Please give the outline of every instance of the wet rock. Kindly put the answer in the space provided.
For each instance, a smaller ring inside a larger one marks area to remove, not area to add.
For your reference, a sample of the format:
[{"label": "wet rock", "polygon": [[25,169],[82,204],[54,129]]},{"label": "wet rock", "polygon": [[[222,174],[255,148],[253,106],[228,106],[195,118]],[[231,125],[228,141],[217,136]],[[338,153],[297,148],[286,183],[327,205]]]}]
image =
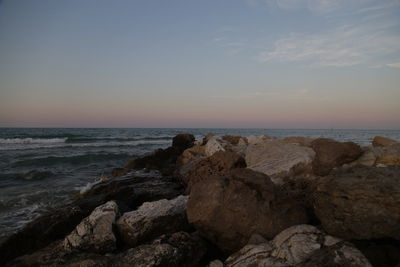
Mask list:
[{"label": "wet rock", "polygon": [[247,169],[235,169],[227,176],[222,176],[214,175],[206,177],[201,181],[193,185],[189,198],[187,210],[188,219],[201,234],[227,252],[231,252],[239,249],[247,243],[252,234],[257,233],[262,235],[267,238],[271,238],[284,229],[290,226],[308,222],[308,217],[304,208],[298,201],[291,196],[282,194],[265,174],[260,173]]},{"label": "wet rock", "polygon": [[116,249],[116,239],[113,232],[113,225],[118,214],[118,206],[114,201],[110,201],[98,207],[75,228],[64,240],[64,248],[67,250],[77,250],[103,253],[110,252]]},{"label": "wet rock", "polygon": [[47,246],[55,240],[63,239],[68,234],[86,217],[97,207],[111,200],[115,200],[122,212],[135,209],[144,202],[149,201],[155,201],[161,199],[171,199],[183,194],[184,190],[182,186],[176,179],[169,177],[162,177],[155,174],[151,173],[142,176],[132,177],[120,177],[106,180],[94,186],[89,190],[79,199],[70,204],[51,210],[32,221],[19,231],[0,244],[0,266],[6,262],[21,255],[27,254]]},{"label": "wet rock", "polygon": [[296,145],[283,143],[279,141],[271,141],[262,143],[254,145],[250,145],[247,147],[245,159],[248,168],[264,173],[271,177],[272,181],[275,183],[283,183],[284,179],[298,175],[307,173],[311,173],[311,164],[314,158],[314,152],[311,148],[299,146]]},{"label": "wet rock", "polygon": [[321,176],[327,175],[334,167],[338,167],[346,163],[349,163],[359,158],[363,152],[360,146],[352,142],[338,142],[331,139],[323,138],[318,138],[311,143],[311,147],[313,148],[316,153],[315,159],[313,161],[312,165],[314,173]]},{"label": "wet rock", "polygon": [[194,266],[198,266],[207,252],[207,245],[205,241],[196,234],[190,234],[183,232],[179,232],[171,235],[165,235],[154,241],[151,244],[138,246],[127,251],[114,258],[114,265],[123,267],[128,266],[146,267],[149,266],[172,266],[170,267],[179,266],[185,267]]},{"label": "wet rock", "polygon": [[386,147],[393,144],[398,143],[396,140],[380,136],[375,136],[372,142],[372,145],[375,147]]},{"label": "wet rock", "polygon": [[[355,248],[350,244],[344,243],[339,239],[327,235],[315,227],[310,225],[297,225],[286,229],[276,236],[272,241],[258,244],[257,245],[251,244],[244,247],[240,250],[229,257],[225,262],[226,266],[301,266],[305,263],[310,264],[313,262],[319,262],[315,265],[304,265],[305,266],[345,266],[344,261],[362,263],[366,265],[350,265],[353,266],[370,266],[368,260]],[[322,252],[329,251],[332,255],[339,250],[338,255],[332,259],[337,265],[325,265],[325,260],[331,260],[328,256],[322,257],[316,256],[323,254]]]},{"label": "wet rock", "polygon": [[128,212],[123,214],[116,224],[119,233],[123,241],[133,247],[163,234],[167,234],[190,229],[186,217],[186,210],[187,196],[180,196],[169,201],[165,199],[152,202],[146,202],[135,211]]},{"label": "wet rock", "polygon": [[129,171],[128,169],[124,168],[113,168],[111,172],[111,176],[114,177],[126,175]]},{"label": "wet rock", "polygon": [[375,168],[373,167],[354,167],[347,170],[338,171],[329,176],[319,180],[314,196],[314,206],[315,212],[322,224],[324,230],[333,235],[341,237],[345,239],[368,239],[387,238],[400,239],[400,167]]},{"label": "wet rock", "polygon": [[187,192],[189,192],[194,184],[204,179],[211,175],[227,175],[232,169],[237,168],[243,168],[247,166],[243,158],[237,154],[233,152],[227,151],[219,151],[211,156],[200,160],[191,165],[191,166],[182,172],[180,173],[183,174],[181,178],[184,183],[187,184]]}]

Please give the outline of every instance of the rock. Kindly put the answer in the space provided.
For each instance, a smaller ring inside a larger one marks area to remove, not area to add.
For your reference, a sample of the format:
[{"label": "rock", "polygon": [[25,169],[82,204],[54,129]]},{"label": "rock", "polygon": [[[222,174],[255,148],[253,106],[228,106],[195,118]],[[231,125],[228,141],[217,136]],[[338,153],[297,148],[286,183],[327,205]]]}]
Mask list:
[{"label": "rock", "polygon": [[128,212],[123,214],[116,224],[119,233],[123,241],[133,247],[137,245],[150,240],[162,234],[168,234],[183,230],[187,230],[190,228],[187,222],[186,215],[186,210],[187,196],[180,196],[171,200],[164,199],[153,202],[146,202],[135,211]]},{"label": "rock", "polygon": [[248,168],[264,173],[271,177],[272,181],[275,183],[282,183],[284,179],[289,178],[293,176],[307,173],[311,173],[311,165],[315,152],[310,148],[289,144],[283,143],[279,141],[269,141],[267,142],[261,143],[254,145],[250,145],[247,147],[245,159]]},{"label": "rock", "polygon": [[0,266],[14,258],[24,254],[27,254],[47,246],[55,240],[63,239],[68,234],[86,217],[97,207],[111,200],[115,200],[122,212],[129,210],[135,209],[144,202],[149,201],[155,201],[161,199],[170,199],[180,195],[185,191],[182,186],[176,179],[169,177],[163,177],[153,173],[149,173],[142,176],[128,177],[118,177],[111,179],[105,180],[94,186],[89,190],[79,199],[70,204],[59,207],[57,209],[51,210],[38,217],[0,244]]},{"label": "rock", "polygon": [[220,260],[213,260],[215,261],[211,261],[207,266],[208,267],[224,267],[223,261],[222,263]]},{"label": "rock", "polygon": [[393,267],[400,263],[400,242],[392,239],[382,239],[378,240],[353,240],[351,241],[363,254],[369,261],[374,267]]},{"label": "rock", "polygon": [[318,264],[306,266],[348,266],[342,263],[346,260],[349,262],[357,260],[367,265],[353,265],[356,266],[370,266],[368,261],[359,251],[349,244],[345,244],[340,240],[325,234],[314,226],[308,225],[296,225],[284,230],[279,234],[270,242],[261,243],[256,245],[252,244],[246,246],[228,258],[225,263],[227,267],[234,266],[286,266],[302,266],[305,262],[309,263],[317,260],[316,253],[328,250],[332,252],[337,251],[345,253],[339,255],[332,259],[340,265],[324,265],[324,258],[318,258]]},{"label": "rock", "polygon": [[372,145],[375,147],[386,147],[393,144],[398,143],[397,141],[389,138],[379,136],[375,136],[372,142]]},{"label": "rock", "polygon": [[141,170],[142,169],[152,170],[156,170],[160,171],[163,175],[172,175],[176,168],[176,163],[178,158],[182,153],[185,150],[193,145],[195,140],[193,135],[189,134],[179,134],[173,138],[173,145],[165,149],[159,149],[155,150],[152,154],[129,161],[125,164],[124,168],[129,169]]},{"label": "rock", "polygon": [[258,244],[267,242],[267,240],[262,236],[258,234],[252,234],[249,240],[248,241],[247,245],[251,244],[256,245]]},{"label": "rock", "polygon": [[228,146],[228,142],[223,140],[221,137],[217,136],[212,136],[207,142],[205,145],[205,152],[206,156],[211,156],[215,153],[219,151],[224,151],[227,149],[224,149]]},{"label": "rock", "polygon": [[184,183],[187,184],[187,192],[189,192],[194,184],[211,175],[224,175],[229,174],[230,171],[235,168],[242,168],[246,167],[246,163],[242,157],[233,152],[227,151],[219,151],[211,156],[200,160],[191,165],[189,169],[183,172],[183,174],[181,178]]},{"label": "rock", "polygon": [[177,148],[182,151],[189,148],[193,146],[195,141],[195,137],[191,134],[186,133],[182,133],[177,135],[173,138],[172,147],[173,147]]},{"label": "rock", "polygon": [[360,146],[352,142],[338,142],[331,139],[322,138],[318,138],[311,143],[311,147],[313,148],[316,153],[315,159],[312,164],[313,170],[314,173],[321,176],[327,175],[334,167],[338,167],[346,163],[349,163],[359,158],[363,152]]},{"label": "rock", "polygon": [[245,139],[247,139],[247,144],[252,145],[263,143],[267,142],[265,141],[270,141],[274,139],[275,138],[265,135],[261,135],[259,136],[249,136]]},{"label": "rock", "polygon": [[226,141],[232,145],[238,145],[239,141],[243,138],[241,136],[235,135],[224,135],[226,136],[222,136],[222,139]]},{"label": "rock", "polygon": [[387,238],[400,239],[400,167],[375,168],[373,167],[354,167],[347,170],[338,171],[327,177],[319,180],[314,196],[314,206],[315,212],[322,224],[324,230],[333,235],[346,239],[370,239]]},{"label": "rock", "polygon": [[151,244],[138,246],[127,251],[117,256],[113,261],[115,265],[123,267],[128,266],[146,267],[149,266],[181,266],[185,267],[194,266],[198,266],[207,252],[207,245],[205,241],[196,234],[190,234],[183,232],[179,232],[171,235],[165,235],[154,241]]},{"label": "rock", "polygon": [[302,146],[311,147],[311,142],[315,140],[315,138],[301,137],[286,137],[281,140],[282,142],[292,144],[297,144]]},{"label": "rock", "polygon": [[365,147],[363,154],[356,160],[350,163],[351,166],[366,166],[371,167],[375,165],[376,160],[376,156],[374,151],[373,148],[367,147],[366,149]]},{"label": "rock", "polygon": [[202,145],[206,145],[206,144],[211,138],[215,136],[214,134],[210,133],[209,133],[203,138],[202,143]]},{"label": "rock", "polygon": [[308,222],[308,217],[304,208],[300,202],[288,195],[281,194],[279,190],[265,174],[259,173],[249,169],[233,169],[227,177],[215,175],[207,176],[202,180],[193,185],[190,194],[187,209],[187,213],[188,219],[201,234],[217,245],[226,252],[232,252],[237,250],[244,246],[248,241],[252,234],[257,233],[267,238],[271,238],[284,229],[290,226]]},{"label": "rock", "polygon": [[185,150],[179,157],[177,161],[177,162],[179,165],[183,165],[188,163],[198,158],[207,156],[206,155],[205,152],[205,146],[196,145],[192,147]]},{"label": "rock", "polygon": [[124,168],[113,168],[111,174],[112,177],[122,176],[127,174],[129,171],[128,169]]},{"label": "rock", "polygon": [[386,166],[399,166],[400,164],[400,143],[396,143],[386,147],[380,148],[375,148],[374,150],[376,157],[376,162],[375,162],[378,166],[378,164]]},{"label": "rock", "polygon": [[325,247],[321,249],[316,251],[304,262],[298,265],[300,267],[331,266],[344,267],[372,267],[372,266],[362,253],[349,243],[341,242],[332,246]]},{"label": "rock", "polygon": [[77,249],[77,250],[103,253],[110,252],[116,249],[116,239],[113,232],[113,225],[118,214],[118,206],[114,201],[110,201],[98,207],[75,228],[64,240],[64,248],[67,250],[72,250]]}]

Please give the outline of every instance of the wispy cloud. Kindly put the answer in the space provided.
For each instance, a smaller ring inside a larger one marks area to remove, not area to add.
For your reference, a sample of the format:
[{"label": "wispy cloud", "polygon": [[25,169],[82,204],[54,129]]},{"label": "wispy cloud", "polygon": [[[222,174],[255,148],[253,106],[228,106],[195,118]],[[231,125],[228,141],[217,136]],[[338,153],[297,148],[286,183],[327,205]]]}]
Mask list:
[{"label": "wispy cloud", "polygon": [[396,63],[385,64],[387,65],[385,66],[387,66],[395,68],[400,68],[400,62]]}]

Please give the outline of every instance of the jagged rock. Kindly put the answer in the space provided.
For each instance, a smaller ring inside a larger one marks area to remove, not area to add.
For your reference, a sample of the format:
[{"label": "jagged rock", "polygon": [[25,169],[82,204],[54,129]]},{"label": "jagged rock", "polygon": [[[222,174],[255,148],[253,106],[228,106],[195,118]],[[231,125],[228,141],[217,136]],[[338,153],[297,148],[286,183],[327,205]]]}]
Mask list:
[{"label": "jagged rock", "polygon": [[182,151],[189,148],[193,146],[195,141],[195,137],[191,134],[186,133],[183,133],[176,135],[173,139],[172,143],[172,147],[178,148]]},{"label": "jagged rock", "polygon": [[235,168],[243,168],[247,166],[243,158],[237,154],[233,152],[227,151],[219,151],[211,156],[200,160],[190,165],[190,167],[185,170],[181,170],[181,178],[184,183],[187,184],[187,192],[189,192],[194,184],[211,175],[224,175],[229,174],[230,171]]},{"label": "jagged rock", "polygon": [[376,159],[376,153],[374,148],[370,147],[365,147],[364,150],[363,154],[356,160],[350,163],[349,165],[352,166],[365,166],[370,167],[375,165]]},{"label": "jagged rock", "polygon": [[229,176],[221,176],[215,175],[206,177],[201,181],[194,184],[191,191],[188,203],[187,211],[188,219],[201,234],[227,252],[231,252],[241,248],[247,243],[252,234],[257,233],[262,235],[267,238],[271,238],[284,229],[290,226],[308,222],[308,217],[304,208],[301,203],[291,196],[282,194],[265,174],[260,173],[247,169],[235,169],[230,172]]},{"label": "jagged rock", "polygon": [[110,201],[98,207],[75,228],[64,240],[64,248],[67,250],[72,250],[77,249],[77,250],[94,252],[103,253],[112,251],[116,249],[116,239],[113,232],[113,225],[118,214],[118,206],[114,201]]},{"label": "jagged rock", "polygon": [[396,166],[400,165],[400,143],[396,143],[385,147],[378,147],[374,148],[374,150],[376,157],[376,162],[374,163],[386,166]]},{"label": "jagged rock", "polygon": [[340,267],[373,267],[370,263],[360,251],[350,244],[343,242],[341,242],[332,246],[324,247],[321,249],[316,251],[304,262],[298,265],[300,267],[331,266]]},{"label": "jagged rock", "polygon": [[267,141],[271,141],[271,140],[275,139],[275,138],[265,135],[262,135],[258,136],[249,136],[246,138],[247,142],[249,145],[253,145],[257,144],[264,143]]},{"label": "jagged rock", "polygon": [[315,138],[301,137],[286,137],[281,140],[282,142],[292,144],[297,144],[302,146],[311,147],[311,142],[315,140]]},{"label": "jagged rock", "polygon": [[315,153],[311,148],[283,143],[279,141],[270,141],[247,146],[245,159],[248,168],[264,173],[271,177],[271,178],[274,183],[282,183],[285,178],[293,177],[293,176],[306,173],[311,173],[311,166]]},{"label": "jagged rock", "polygon": [[68,234],[86,217],[97,207],[111,200],[117,201],[119,207],[122,211],[135,209],[144,202],[149,201],[155,201],[161,199],[170,199],[179,196],[185,191],[180,182],[173,178],[169,177],[162,177],[154,173],[149,173],[141,176],[129,177],[118,177],[111,179],[107,179],[96,185],[82,195],[81,198],[72,203],[47,212],[32,221],[16,233],[12,235],[0,245],[0,266],[6,262],[18,256],[31,253],[47,246],[55,240],[62,239]]},{"label": "jagged rock", "polygon": [[232,145],[237,145],[242,137],[237,135],[224,135],[226,136],[222,136],[222,139],[226,141]]},{"label": "jagged rock", "polygon": [[148,245],[143,245],[130,249],[116,257],[113,262],[115,266],[127,267],[130,266],[142,267],[153,266],[168,266],[172,267],[177,266],[187,267],[194,266],[198,266],[207,251],[207,245],[205,241],[196,234],[190,234],[183,232],[179,232],[171,235],[165,235],[154,241]]},{"label": "jagged rock", "polygon": [[[256,245],[252,244],[246,246],[229,257],[225,263],[227,267],[239,266],[243,267],[258,266],[304,266],[301,264],[317,261],[318,265],[304,265],[307,266],[329,266],[324,264],[324,258],[318,258],[316,253],[328,251],[334,255],[335,252],[342,253],[332,260],[339,265],[331,265],[333,266],[347,266],[343,262],[356,262],[361,264],[351,266],[370,266],[368,261],[359,251],[349,244],[341,242],[341,240],[325,234],[314,226],[308,225],[296,225],[284,230],[279,234],[270,242],[261,243]],[[330,259],[327,255],[327,260]]]},{"label": "jagged rock", "polygon": [[398,143],[396,140],[380,136],[375,136],[372,142],[372,145],[375,147],[386,147],[393,144]]},{"label": "jagged rock", "polygon": [[209,133],[203,138],[202,143],[202,145],[206,145],[206,144],[211,138],[215,136],[214,134],[210,133]]},{"label": "jagged rock", "polygon": [[208,267],[224,267],[223,261],[222,263],[220,260],[214,260],[210,262],[207,266]]},{"label": "jagged rock", "polygon": [[315,191],[314,198],[314,206],[315,212],[322,224],[324,230],[333,235],[341,237],[345,239],[365,239],[388,238],[400,239],[400,167],[375,168],[373,167],[354,167],[350,169],[338,171],[325,178],[320,179]]},{"label": "jagged rock", "polygon": [[135,246],[142,243],[150,240],[162,234],[166,234],[189,229],[186,217],[186,210],[187,196],[180,196],[171,200],[165,199],[153,202],[146,202],[136,210],[125,213],[119,218],[116,224],[119,233],[123,241],[131,246]]},{"label": "jagged rock", "polygon": [[198,158],[204,157],[206,156],[205,151],[205,146],[196,145],[192,147],[185,150],[179,157],[177,161],[178,164],[183,165],[188,163]]},{"label": "jagged rock", "polygon": [[205,152],[206,156],[211,156],[215,153],[219,151],[225,151],[227,146],[228,146],[228,142],[222,139],[221,137],[217,136],[213,136],[211,137],[210,137],[205,145]]},{"label": "jagged rock", "polygon": [[312,165],[314,173],[321,176],[327,175],[334,167],[338,167],[346,163],[349,163],[359,158],[363,152],[360,146],[352,142],[338,142],[331,139],[323,138],[319,138],[311,142],[311,146],[316,153],[315,159],[313,161]]},{"label": "jagged rock", "polygon": [[113,168],[111,174],[112,177],[122,176],[128,173],[129,171],[128,169],[124,168]]}]

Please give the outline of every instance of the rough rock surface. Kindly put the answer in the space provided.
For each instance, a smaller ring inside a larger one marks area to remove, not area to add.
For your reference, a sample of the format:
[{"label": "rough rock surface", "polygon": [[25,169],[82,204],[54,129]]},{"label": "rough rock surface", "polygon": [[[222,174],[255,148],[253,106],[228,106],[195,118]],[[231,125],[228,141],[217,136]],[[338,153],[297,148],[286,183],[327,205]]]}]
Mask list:
[{"label": "rough rock surface", "polygon": [[308,217],[304,208],[300,202],[288,195],[283,195],[265,174],[260,173],[247,169],[235,169],[231,171],[230,175],[225,177],[216,175],[209,176],[200,182],[194,184],[191,191],[188,203],[187,211],[188,219],[201,234],[227,252],[231,252],[239,249],[247,243],[252,234],[257,233],[269,238],[271,238],[284,229],[290,226],[308,222]]},{"label": "rough rock surface", "polygon": [[301,137],[286,137],[281,140],[282,142],[292,144],[296,144],[304,146],[311,147],[311,142],[315,140],[315,138]]},{"label": "rough rock surface", "polygon": [[320,220],[324,229],[330,234],[341,237],[345,239],[366,239],[389,238],[400,239],[400,167],[394,167],[381,168],[367,167],[354,167],[350,169],[338,171],[327,177],[320,179],[315,192],[314,198],[314,206],[316,215]]},{"label": "rough rock surface", "polygon": [[360,146],[352,142],[338,142],[334,140],[325,138],[318,138],[311,143],[311,147],[313,148],[316,153],[315,159],[312,164],[313,170],[314,173],[321,176],[327,175],[334,167],[338,167],[346,163],[349,163],[359,158],[363,152]]},{"label": "rough rock surface", "polygon": [[131,246],[134,246],[150,240],[162,234],[167,234],[189,229],[190,228],[187,222],[186,215],[186,210],[187,196],[180,196],[171,200],[164,199],[153,202],[146,202],[136,210],[125,213],[119,218],[116,224],[119,234],[123,241]]},{"label": "rough rock surface", "polygon": [[393,144],[398,143],[396,140],[380,136],[375,136],[372,142],[372,145],[375,147],[386,147]]},{"label": "rough rock surface", "polygon": [[98,207],[75,228],[64,240],[64,248],[67,250],[72,250],[77,249],[77,250],[103,253],[110,252],[116,249],[116,239],[113,232],[113,225],[118,215],[118,206],[114,201],[110,201]]},{"label": "rough rock surface", "polygon": [[222,136],[222,139],[226,141],[232,145],[237,145],[242,138],[241,136],[235,135],[224,135],[226,136]]},{"label": "rough rock surface", "polygon": [[[313,226],[309,225],[296,225],[284,230],[279,234],[270,242],[261,243],[255,245],[251,244],[244,247],[240,250],[229,257],[225,263],[227,267],[234,266],[300,266],[305,262],[309,261],[310,257],[314,257],[313,260],[316,260],[315,253],[321,251],[321,248],[333,248],[329,251],[339,250],[344,251],[345,255],[340,255],[334,259],[337,264],[332,266],[348,266],[343,263],[342,259],[348,259],[349,262],[353,262],[354,259],[358,260],[361,264],[352,266],[370,266],[368,260],[356,249],[349,244],[344,244],[340,239],[327,235]],[[327,266],[321,260],[317,266]]]},{"label": "rough rock surface", "polygon": [[185,150],[178,158],[177,163],[181,165],[186,164],[198,158],[207,156],[206,155],[205,152],[205,146],[196,145],[192,147]]},{"label": "rough rock surface", "polygon": [[367,147],[363,148],[364,152],[363,153],[358,159],[354,161],[349,164],[351,166],[365,166],[370,167],[375,165],[376,159],[376,153],[374,148],[370,147]]},{"label": "rough rock surface", "polygon": [[151,266],[169,266],[173,267],[178,266],[186,267],[193,266],[198,266],[207,251],[207,244],[202,238],[195,234],[190,234],[183,232],[179,232],[171,235],[165,235],[154,241],[148,245],[143,245],[130,249],[116,257],[114,261],[115,266],[127,267],[130,266],[144,267]]},{"label": "rough rock surface", "polygon": [[249,145],[253,145],[266,142],[266,141],[270,141],[275,138],[265,135],[261,135],[259,136],[249,136],[246,138],[247,142]]},{"label": "rough rock surface", "polygon": [[282,183],[285,178],[305,173],[310,173],[312,168],[311,165],[315,152],[310,148],[291,144],[283,143],[279,141],[266,141],[268,142],[259,143],[254,145],[250,145],[247,147],[245,159],[248,168],[264,173],[271,177],[272,181],[275,183]]},{"label": "rough rock surface", "polygon": [[173,138],[173,142],[172,146],[165,149],[159,149],[155,150],[152,154],[129,161],[125,164],[124,168],[129,169],[134,169],[139,170],[141,169],[156,170],[160,171],[163,175],[171,175],[175,172],[176,164],[177,160],[183,151],[189,148],[194,145],[194,136],[190,134],[179,134]]},{"label": "rough rock surface", "polygon": [[376,163],[378,166],[378,164],[382,166],[399,166],[400,164],[400,143],[396,143],[385,147],[378,147],[374,148],[374,152],[376,156]]},{"label": "rough rock surface", "polygon": [[112,177],[122,176],[128,173],[129,171],[128,169],[124,168],[113,168],[111,174]]},{"label": "rough rock surface", "polygon": [[206,156],[211,156],[217,152],[220,151],[225,151],[229,143],[221,138],[220,136],[214,136],[210,137],[205,145],[205,152]]},{"label": "rough rock surface", "polygon": [[19,231],[0,244],[0,266],[6,262],[20,255],[31,253],[48,245],[55,240],[62,239],[68,234],[86,217],[97,207],[111,200],[115,200],[118,204],[120,211],[135,209],[144,202],[149,201],[155,201],[161,199],[170,199],[181,195],[184,191],[182,185],[175,179],[168,177],[162,177],[153,173],[149,173],[142,176],[128,177],[120,177],[106,180],[94,186],[83,195],[81,199],[77,200],[72,203],[46,213],[29,223]]},{"label": "rough rock surface", "polygon": [[231,170],[235,168],[243,168],[247,166],[244,159],[236,153],[228,151],[219,151],[211,156],[200,160],[194,163],[186,170],[182,172],[181,180],[187,185],[187,192],[189,192],[194,184],[212,175],[228,175]]}]

